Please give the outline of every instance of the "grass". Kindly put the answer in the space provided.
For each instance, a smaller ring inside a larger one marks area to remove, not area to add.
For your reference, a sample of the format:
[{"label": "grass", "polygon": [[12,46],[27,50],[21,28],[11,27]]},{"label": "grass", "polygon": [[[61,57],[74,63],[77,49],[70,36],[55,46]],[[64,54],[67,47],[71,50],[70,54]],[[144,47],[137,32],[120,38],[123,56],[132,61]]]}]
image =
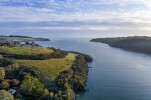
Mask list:
[{"label": "grass", "polygon": [[[70,68],[74,63],[74,62],[76,59],[77,54],[73,53],[68,53],[66,57],[62,58],[52,58],[44,60],[37,60],[21,59],[13,59],[13,61],[14,61],[20,65],[23,66],[30,68],[32,68],[33,67],[35,72],[39,75],[41,80],[45,85],[48,84],[52,83],[53,80],[54,82],[54,80],[60,73],[61,72],[65,70]],[[13,48],[5,47],[0,47],[0,53],[4,54],[4,53],[8,55],[14,54],[19,55],[31,55],[46,54],[50,54],[54,52],[52,49],[40,47],[11,47]]]},{"label": "grass", "polygon": [[0,47],[0,53],[4,53],[10,55],[10,54],[21,55],[31,55],[46,54],[50,54],[54,52],[52,49],[40,47],[15,47],[11,48],[7,47]]},{"label": "grass", "polygon": [[16,61],[19,65],[23,65],[27,67],[36,67],[36,71],[39,75],[43,82],[48,83],[47,81],[53,81],[59,74],[61,72],[65,70],[70,68],[73,64],[76,58],[77,54],[72,53],[68,53],[68,55],[64,58],[53,58],[45,60],[15,60],[15,63]]}]

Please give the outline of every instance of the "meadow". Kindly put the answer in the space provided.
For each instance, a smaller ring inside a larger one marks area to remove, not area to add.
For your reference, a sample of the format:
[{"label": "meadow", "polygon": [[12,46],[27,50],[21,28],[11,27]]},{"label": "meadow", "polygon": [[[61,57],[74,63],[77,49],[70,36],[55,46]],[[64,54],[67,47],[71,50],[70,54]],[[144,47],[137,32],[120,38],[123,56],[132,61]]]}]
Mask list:
[{"label": "meadow", "polygon": [[[13,60],[21,66],[23,66],[29,68],[35,68],[35,72],[40,76],[41,81],[46,82],[44,83],[49,83],[50,81],[54,81],[54,80],[59,74],[61,72],[65,70],[70,68],[73,64],[76,58],[77,54],[72,53],[68,53],[64,58],[52,58],[41,60],[36,60],[38,59],[33,60],[29,59],[15,59]],[[49,48],[39,47],[10,47],[12,48],[8,47],[0,47],[0,53],[2,54],[24,56],[35,56],[43,54],[45,55],[49,55],[54,52],[54,50]]]},{"label": "meadow", "polygon": [[43,81],[45,83],[50,83],[47,81],[53,81],[60,73],[61,72],[70,68],[73,64],[76,58],[77,54],[69,53],[68,54],[65,58],[52,58],[44,60],[15,60],[15,62],[22,66],[29,67],[27,68],[33,67],[37,69],[35,69],[36,73],[40,76],[41,81]]},{"label": "meadow", "polygon": [[0,53],[10,55],[27,55],[25,56],[29,55],[27,56],[34,55],[35,56],[41,54],[50,54],[54,52],[53,50],[49,48],[37,47],[11,47],[13,48],[5,47],[0,47]]}]

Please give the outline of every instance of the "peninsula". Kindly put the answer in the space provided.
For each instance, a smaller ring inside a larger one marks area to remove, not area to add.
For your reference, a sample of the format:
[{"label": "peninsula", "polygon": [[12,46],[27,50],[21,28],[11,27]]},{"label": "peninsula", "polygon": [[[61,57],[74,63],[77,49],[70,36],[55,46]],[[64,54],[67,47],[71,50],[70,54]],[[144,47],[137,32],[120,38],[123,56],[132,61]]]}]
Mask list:
[{"label": "peninsula", "polygon": [[122,37],[106,38],[98,38],[90,40],[92,42],[100,42],[105,43],[112,47],[115,47],[124,49],[133,51],[138,52],[144,53],[151,54],[151,37],[143,36],[130,36],[128,37]]},{"label": "peninsula", "polygon": [[[77,94],[81,93],[86,91],[86,83],[88,70],[88,66],[87,62],[92,62],[93,58],[88,55],[79,53],[77,52],[66,51],[54,48],[45,48],[38,45],[33,42],[27,42],[23,44],[19,42],[11,42],[11,43],[7,41],[3,42],[0,42],[0,94],[0,98],[5,98],[7,97],[12,100],[14,99],[41,100],[74,100]],[[4,38],[5,38],[18,39],[18,37],[3,37]],[[26,38],[34,39],[35,38],[29,37],[23,37],[24,40]]]},{"label": "peninsula", "polygon": [[0,42],[7,41],[11,42],[15,41],[22,42],[27,42],[40,41],[51,41],[47,38],[45,38],[37,37],[37,38],[26,36],[10,35],[8,36],[2,35],[0,37]]}]

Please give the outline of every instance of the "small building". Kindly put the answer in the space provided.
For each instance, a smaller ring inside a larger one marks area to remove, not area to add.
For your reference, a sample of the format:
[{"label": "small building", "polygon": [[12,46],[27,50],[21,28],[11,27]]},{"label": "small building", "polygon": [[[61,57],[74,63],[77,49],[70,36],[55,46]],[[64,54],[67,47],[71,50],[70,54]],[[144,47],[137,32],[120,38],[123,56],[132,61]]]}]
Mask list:
[{"label": "small building", "polygon": [[13,89],[11,89],[7,91],[12,94],[12,95],[17,91]]}]

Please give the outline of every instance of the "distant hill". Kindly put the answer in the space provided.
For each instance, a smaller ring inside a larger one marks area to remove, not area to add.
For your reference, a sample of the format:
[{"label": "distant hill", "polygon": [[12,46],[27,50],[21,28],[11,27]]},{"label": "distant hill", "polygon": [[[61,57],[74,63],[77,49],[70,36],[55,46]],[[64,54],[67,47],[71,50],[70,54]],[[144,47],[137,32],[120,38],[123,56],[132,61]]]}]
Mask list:
[{"label": "distant hill", "polygon": [[21,42],[25,42],[29,41],[27,42],[38,41],[51,41],[47,38],[41,38],[41,37],[39,38],[35,38],[27,36],[23,36],[13,35],[7,36],[1,35],[0,38],[0,42],[5,41],[12,42],[16,41]]},{"label": "distant hill", "polygon": [[98,38],[90,40],[92,42],[100,42],[108,44],[110,46],[124,49],[129,50],[135,51],[138,52],[147,53],[151,53],[151,37],[143,36],[134,36],[132,37],[122,37],[106,38]]}]

